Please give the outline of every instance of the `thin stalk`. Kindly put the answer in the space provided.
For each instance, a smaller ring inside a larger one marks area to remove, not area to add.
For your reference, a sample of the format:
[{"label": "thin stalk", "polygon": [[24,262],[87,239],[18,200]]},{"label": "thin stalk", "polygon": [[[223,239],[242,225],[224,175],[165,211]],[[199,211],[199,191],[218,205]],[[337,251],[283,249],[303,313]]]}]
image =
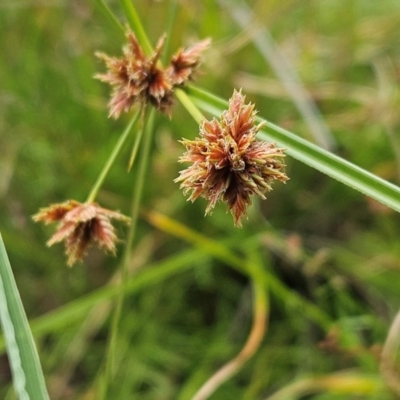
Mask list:
[{"label": "thin stalk", "polygon": [[97,196],[98,192],[111,168],[124,145],[131,131],[135,125],[141,112],[137,112],[133,117],[128,125],[121,135],[110,155],[99,176],[88,196],[86,202],[93,202]]},{"label": "thin stalk", "polygon": [[123,10],[125,15],[129,22],[130,26],[135,34],[139,42],[143,46],[144,50],[148,55],[152,53],[153,49],[151,44],[142,25],[139,17],[133,4],[131,0],[119,0],[120,5]]},{"label": "thin stalk", "polygon": [[190,97],[186,94],[186,92],[181,89],[175,89],[175,94],[178,99],[185,108],[198,124],[199,124],[204,120],[204,116],[203,115],[199,109],[194,103]]},{"label": "thin stalk", "polygon": [[104,1],[105,0],[95,0],[95,2],[103,13],[106,16],[111,20],[116,27],[124,33],[124,28],[123,26],[115,15],[112,11]]},{"label": "thin stalk", "polygon": [[400,397],[400,382],[399,378],[400,376],[398,368],[396,365],[395,361],[400,345],[400,310],[396,315],[394,320],[391,326],[382,350],[381,356],[381,360],[380,369],[383,377],[389,387]]},{"label": "thin stalk", "polygon": [[173,28],[175,24],[176,17],[178,6],[178,1],[176,0],[172,0],[169,5],[167,21],[167,27],[166,31],[167,33],[163,50],[163,54],[162,59],[163,64],[166,64],[169,51],[170,44],[172,33]]},{"label": "thin stalk", "polygon": [[139,130],[133,145],[132,149],[131,154],[128,165],[128,171],[130,171],[136,159],[137,154],[139,149],[143,134],[144,128],[143,126],[142,129]]},{"label": "thin stalk", "polygon": [[236,373],[243,365],[243,364],[253,356],[259,347],[264,336],[267,323],[268,301],[266,293],[265,285],[254,278],[253,281],[254,299],[253,312],[253,324],[247,340],[243,348],[238,355],[231,360],[222,367],[212,376],[206,381],[193,397],[193,400],[204,400],[210,397],[219,387]]},{"label": "thin stalk", "polygon": [[144,185],[147,168],[149,162],[152,138],[154,115],[154,109],[152,109],[148,118],[146,113],[144,120],[145,126],[143,127],[144,137],[142,151],[142,156],[138,167],[138,171],[134,186],[131,213],[131,223],[123,257],[118,296],[115,310],[112,322],[111,334],[108,348],[103,390],[103,399],[108,399],[107,394],[107,390],[115,372],[115,358],[119,327],[125,295],[129,272],[129,263],[131,256],[131,249],[135,236],[141,199]]}]

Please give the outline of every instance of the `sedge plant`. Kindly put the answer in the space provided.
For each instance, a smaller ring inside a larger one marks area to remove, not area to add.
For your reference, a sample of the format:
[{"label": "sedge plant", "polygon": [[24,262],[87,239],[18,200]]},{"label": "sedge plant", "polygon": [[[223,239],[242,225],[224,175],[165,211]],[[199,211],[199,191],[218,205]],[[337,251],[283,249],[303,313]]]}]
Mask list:
[{"label": "sedge plant", "polygon": [[[68,266],[82,262],[92,246],[96,246],[108,253],[115,254],[119,240],[113,220],[129,225],[124,244],[124,253],[117,274],[117,285],[94,292],[82,302],[78,314],[84,314],[100,300],[112,299],[114,307],[104,360],[97,373],[95,398],[109,399],[113,396],[111,388],[122,362],[117,343],[122,330],[125,296],[150,280],[173,274],[188,266],[188,261],[194,256],[218,259],[251,282],[253,319],[248,336],[241,350],[206,379],[187,390],[193,400],[207,399],[222,385],[240,370],[258,350],[266,334],[270,310],[269,293],[287,299],[293,308],[301,306],[320,329],[327,333],[334,325],[332,319],[306,299],[293,293],[264,267],[270,263],[262,259],[259,248],[252,249],[245,257],[239,256],[229,244],[223,245],[163,214],[143,207],[143,195],[154,138],[154,122],[158,113],[173,119],[172,109],[178,101],[199,127],[197,132],[188,133],[188,137],[181,140],[183,152],[178,161],[186,166],[175,180],[192,203],[201,197],[207,201],[205,212],[208,219],[213,218],[212,212],[218,203],[225,203],[228,212],[232,213],[234,229],[244,226],[249,206],[257,199],[268,201],[267,196],[275,184],[284,183],[290,185],[295,176],[289,176],[286,170],[285,157],[292,157],[362,193],[396,211],[400,211],[400,188],[314,144],[268,121],[262,109],[247,101],[243,90],[233,87],[231,97],[223,100],[219,94],[193,85],[203,58],[212,46],[212,40],[206,38],[188,47],[182,47],[169,58],[165,54],[173,24],[169,20],[167,34],[161,36],[153,47],[132,1],[120,0],[120,9],[130,27],[125,26],[103,0],[99,0],[95,3],[121,33],[121,55],[113,56],[100,52],[96,53],[106,71],[96,73],[95,78],[110,86],[111,95],[108,105],[108,116],[116,120],[125,114],[131,115],[130,120],[111,152],[98,178],[84,201],[67,199],[42,209],[33,217],[36,222],[57,223],[57,230],[46,244],[64,242]],[[130,265],[133,247],[138,243],[138,222],[140,214],[154,228],[193,246],[193,250],[160,266],[152,279],[150,271],[137,276],[131,276]],[[130,215],[105,208],[97,202],[97,197],[112,167],[120,160],[119,155],[133,135],[133,144],[128,167],[135,174]],[[284,398],[285,393],[304,393],[341,387],[345,393],[371,393],[382,383],[368,380],[363,376],[349,373],[305,380],[284,389],[269,398]],[[62,320],[50,316],[45,323],[37,321],[32,324],[33,331],[42,334]],[[16,365],[18,352],[28,351],[18,341],[14,343],[5,335],[11,361]],[[395,364],[387,354],[387,345],[382,369],[392,386]],[[42,391],[33,398],[46,398],[40,364],[35,361],[33,377]],[[17,392],[23,384],[18,368],[13,368]],[[27,324],[15,323],[14,329],[32,335]],[[66,306],[59,315],[73,314],[78,310]],[[171,19],[175,15],[178,2],[171,1]]]}]

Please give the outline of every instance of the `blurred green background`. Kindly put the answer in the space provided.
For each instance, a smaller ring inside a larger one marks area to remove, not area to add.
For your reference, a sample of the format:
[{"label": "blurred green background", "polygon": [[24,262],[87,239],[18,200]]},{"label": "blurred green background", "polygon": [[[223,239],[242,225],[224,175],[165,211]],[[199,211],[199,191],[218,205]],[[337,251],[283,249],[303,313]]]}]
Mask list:
[{"label": "blurred green background", "polygon": [[[92,1],[76,0],[0,1],[0,227],[29,320],[53,323],[50,327],[36,330],[37,344],[52,399],[94,399],[96,382],[105,356],[113,304],[101,300],[90,312],[64,314],[55,322],[54,316],[66,306],[82,307],[84,296],[112,281],[120,260],[93,250],[83,264],[67,269],[62,246],[45,247],[53,229],[33,224],[31,217],[39,208],[71,198],[83,202],[130,116],[115,121],[107,118],[108,87],[92,78],[95,73],[104,71],[104,64],[93,56],[96,50],[121,55],[121,35]],[[243,229],[236,229],[223,204],[217,206],[212,216],[204,217],[205,200],[188,203],[173,180],[183,167],[176,162],[184,150],[178,139],[198,136],[198,126],[178,103],[171,119],[159,115],[156,120],[153,149],[143,197],[144,209],[161,212],[214,240],[217,245],[231,248],[243,259],[257,255],[266,270],[275,275],[290,292],[299,294],[327,316],[331,328],[318,324],[307,311],[284,295],[271,294],[268,331],[258,351],[237,375],[215,392],[211,399],[264,399],[300,379],[350,370],[370,378],[371,386],[361,385],[358,394],[323,390],[276,399],[396,399],[385,386],[379,368],[379,355],[391,322],[400,306],[400,219],[398,214],[287,156],[287,172],[291,180],[285,185],[277,183],[266,201],[255,200]],[[394,0],[263,0],[247,2],[255,19],[244,29],[239,23],[245,19],[244,3],[184,0],[179,2],[169,52],[209,36],[214,42],[207,52],[196,84],[226,99],[240,86],[259,111],[259,115],[309,140],[329,139],[333,152],[398,185],[400,181],[399,89],[400,69],[400,4]],[[188,399],[209,376],[241,350],[252,322],[251,288],[246,277],[210,255],[198,251],[166,278],[156,274],[126,297],[118,343],[118,370],[111,387],[112,399]],[[136,275],[190,249],[191,245],[152,226],[145,217],[140,218],[130,268]],[[132,143],[128,144],[113,168],[97,199],[103,206],[129,214],[136,171],[126,172]],[[169,1],[133,1],[153,45],[166,29]],[[282,56],[301,84],[300,104],[307,104],[315,130],[294,104],[295,90],[286,87],[272,66],[286,74]],[[12,398],[10,373],[5,353],[0,357],[0,398]],[[261,37],[261,48],[272,45],[266,38],[272,37],[275,44],[265,55],[254,44]],[[117,1],[108,1],[111,8],[125,22]],[[126,237],[125,227],[119,227],[119,237]]]}]

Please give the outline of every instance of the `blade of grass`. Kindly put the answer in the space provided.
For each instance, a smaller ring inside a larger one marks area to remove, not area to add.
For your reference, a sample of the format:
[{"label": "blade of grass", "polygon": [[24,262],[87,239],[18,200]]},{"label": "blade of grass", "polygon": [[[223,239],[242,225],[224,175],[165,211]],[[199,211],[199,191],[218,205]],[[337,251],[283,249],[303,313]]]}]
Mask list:
[{"label": "blade of grass", "polygon": [[[273,140],[286,149],[287,154],[317,170],[378,201],[396,211],[400,212],[400,188],[393,184],[331,153],[305,140],[286,130],[267,121],[264,127],[258,136],[265,140]],[[227,108],[227,102],[201,89],[192,86],[188,88],[189,96],[197,106],[205,111],[210,113],[214,116],[220,116],[223,110]]]},{"label": "blade of grass", "polygon": [[[258,274],[253,274],[252,278],[253,294],[253,323],[250,333],[242,350],[232,359],[224,365],[205,382],[199,389],[193,397],[193,400],[204,400],[208,398],[225,382],[238,372],[243,365],[254,355],[259,347],[264,336],[267,326],[267,317],[269,310],[269,303],[267,293],[267,289],[265,280],[258,280]],[[252,251],[249,255],[252,259],[252,261],[260,272],[263,268],[263,262],[258,252]]]},{"label": "blade of grass", "polygon": [[276,276],[265,270],[261,270],[252,262],[238,256],[224,244],[215,239],[212,240],[205,236],[180,223],[179,222],[157,212],[149,212],[146,214],[148,222],[159,229],[194,245],[208,254],[220,260],[241,273],[251,277],[256,276],[258,280],[262,280],[278,298],[282,299],[288,307],[299,309],[299,306],[303,313],[313,320],[323,329],[327,331],[333,326],[329,316],[316,306],[301,296],[287,288]]},{"label": "blade of grass", "polygon": [[122,31],[123,34],[124,32],[124,28],[123,26],[118,19],[114,14],[112,11],[104,1],[105,0],[95,0],[96,5],[97,5],[103,14],[109,18],[112,23],[113,21],[114,26],[116,26],[118,30]]},{"label": "blade of grass", "polygon": [[20,400],[42,400],[49,399],[42,370],[40,363],[38,354],[23,306],[8,258],[1,234],[0,235],[0,318],[2,327],[6,341],[6,346],[13,377],[14,388]]},{"label": "blade of grass", "polygon": [[393,392],[400,396],[400,384],[398,368],[396,364],[396,356],[397,356],[400,343],[399,337],[400,327],[400,312],[398,312],[395,317],[393,322],[390,328],[385,342],[382,350],[380,367],[382,375],[386,382]]},{"label": "blade of grass", "polygon": [[290,62],[276,44],[268,29],[263,25],[257,25],[256,19],[254,13],[248,5],[243,2],[234,4],[233,2],[224,0],[219,0],[228,11],[232,17],[242,29],[248,32],[252,39],[255,46],[270,66],[281,81],[303,118],[319,146],[327,150],[331,150],[337,147],[336,142],[313,100],[303,85],[300,78]]},{"label": "blade of grass", "polygon": [[304,398],[304,396],[322,392],[334,394],[353,394],[359,396],[362,394],[367,395],[382,393],[382,384],[379,379],[374,376],[348,372],[340,372],[320,377],[309,378],[298,381],[287,386],[265,399],[266,400],[278,400],[297,399]]},{"label": "blade of grass", "polygon": [[143,46],[144,50],[149,56],[153,51],[152,46],[142,25],[139,17],[133,4],[131,0],[119,0],[120,5],[125,15],[129,22],[130,26],[135,34],[139,42]]},{"label": "blade of grass", "polygon": [[[119,288],[115,286],[108,286],[96,290],[88,294],[70,302],[31,321],[31,328],[34,336],[38,339],[49,333],[57,331],[63,328],[73,322],[85,316],[91,307],[104,300],[112,299],[118,293]],[[205,256],[198,249],[193,249],[182,252],[178,255],[174,255],[163,261],[149,265],[141,272],[127,280],[125,287],[126,294],[131,294],[170,277],[173,275],[191,268],[196,265],[193,260],[201,262]],[[0,353],[4,351],[5,347],[5,342],[3,338],[0,338]]]},{"label": "blade of grass", "polygon": [[166,30],[167,34],[165,41],[162,58],[162,62],[163,64],[167,64],[167,58],[169,54],[170,43],[172,35],[172,32],[175,25],[176,18],[178,7],[178,0],[171,0],[169,5],[168,12],[167,22],[167,26]]}]

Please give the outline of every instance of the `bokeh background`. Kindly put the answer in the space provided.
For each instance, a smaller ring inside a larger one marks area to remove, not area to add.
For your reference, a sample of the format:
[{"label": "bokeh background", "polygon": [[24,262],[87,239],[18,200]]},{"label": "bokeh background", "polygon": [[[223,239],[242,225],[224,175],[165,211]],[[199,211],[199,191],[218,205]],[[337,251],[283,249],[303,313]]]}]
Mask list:
[{"label": "bokeh background", "polygon": [[[121,35],[91,0],[0,0],[0,227],[28,317],[32,322],[43,367],[52,399],[93,399],[105,354],[114,304],[100,295],[96,305],[82,313],[85,298],[115,280],[124,243],[119,244],[117,258],[92,250],[84,263],[68,269],[61,244],[48,249],[45,244],[53,229],[33,224],[31,217],[40,207],[70,199],[84,201],[130,116],[115,121],[107,118],[108,87],[92,78],[105,67],[94,55],[96,50],[119,56],[122,44]],[[153,147],[143,198],[144,209],[165,214],[245,258],[254,250],[270,272],[289,290],[315,305],[332,323],[329,328],[315,321],[302,306],[284,294],[271,294],[268,332],[255,356],[210,398],[215,399],[263,399],[303,378],[352,370],[369,378],[356,395],[324,389],[277,399],[396,399],[386,386],[379,369],[379,355],[394,316],[400,307],[400,215],[287,156],[287,172],[291,180],[285,185],[277,183],[266,201],[255,200],[242,229],[236,229],[223,204],[216,207],[212,216],[204,217],[205,200],[188,203],[173,180],[183,167],[176,162],[184,150],[178,139],[196,137],[199,126],[178,103],[171,118],[157,116]],[[400,115],[399,111],[400,47],[400,6],[397,0],[269,0],[228,2],[181,0],[178,5],[170,42],[170,52],[209,36],[214,42],[206,54],[196,84],[228,100],[235,88],[241,88],[262,117],[328,149],[358,165],[396,184],[400,183]],[[252,316],[251,286],[245,276],[219,260],[199,251],[173,273],[151,277],[126,297],[118,346],[118,370],[111,388],[114,399],[188,399],[207,378],[240,350],[248,334]],[[130,262],[131,274],[139,274],[190,249],[191,245],[154,227],[142,213]],[[130,141],[115,164],[97,199],[103,206],[129,214],[136,171],[126,172],[132,145]],[[169,1],[133,1],[153,45],[166,29]],[[0,361],[0,398],[12,399],[11,378],[3,343]],[[109,1],[110,8],[125,22],[117,1]],[[120,225],[117,232],[124,239],[126,229]],[[300,86],[286,86],[295,79]],[[67,306],[71,313],[61,313]]]}]

